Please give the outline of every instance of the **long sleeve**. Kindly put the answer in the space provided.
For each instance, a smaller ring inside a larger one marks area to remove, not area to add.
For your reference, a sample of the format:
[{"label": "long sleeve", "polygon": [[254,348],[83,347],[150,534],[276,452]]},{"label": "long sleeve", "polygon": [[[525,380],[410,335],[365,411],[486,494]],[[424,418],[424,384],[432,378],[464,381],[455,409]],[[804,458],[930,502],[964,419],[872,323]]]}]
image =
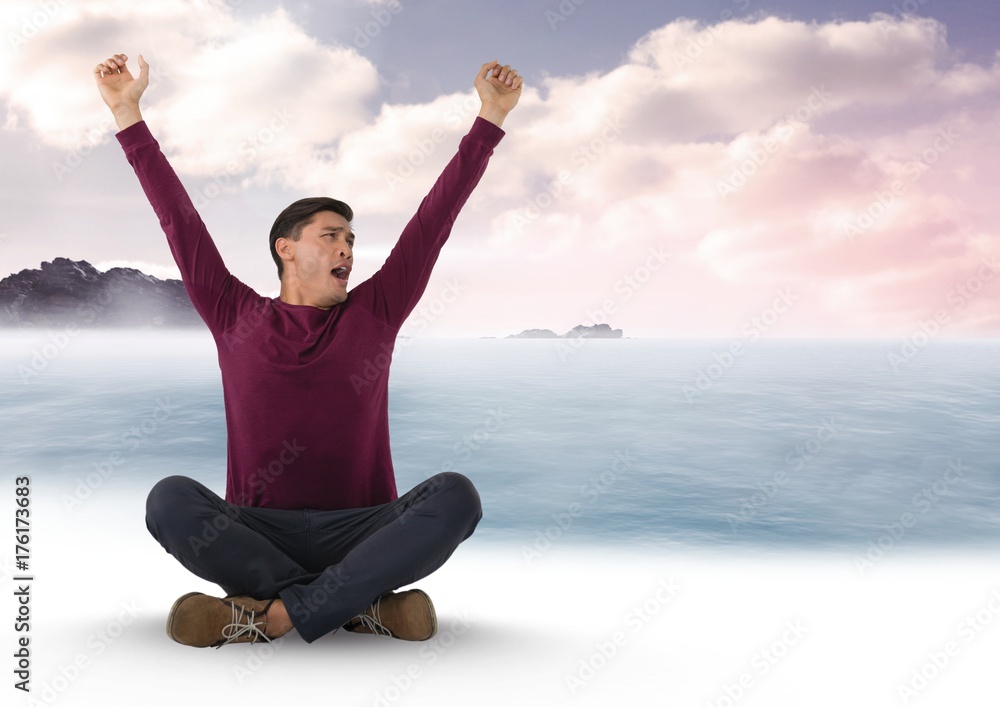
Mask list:
[{"label": "long sleeve", "polygon": [[422,296],[441,249],[449,236],[455,219],[483,175],[494,148],[505,134],[502,129],[478,116],[469,132],[462,138],[458,151],[443,171],[410,220],[381,268],[370,278],[353,289],[350,294],[355,303],[370,309],[382,321],[398,331]]},{"label": "long sleeve", "polygon": [[216,337],[237,322],[239,310],[261,297],[230,273],[186,191],[143,120],[116,134],[160,223],[175,261],[179,267],[186,290],[195,308]]}]

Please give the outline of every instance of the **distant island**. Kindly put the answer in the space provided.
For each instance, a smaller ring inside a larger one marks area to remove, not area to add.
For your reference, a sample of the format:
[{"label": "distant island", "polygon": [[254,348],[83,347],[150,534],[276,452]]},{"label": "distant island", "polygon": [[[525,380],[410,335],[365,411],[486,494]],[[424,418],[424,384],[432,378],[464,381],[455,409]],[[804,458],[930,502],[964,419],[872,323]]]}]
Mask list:
[{"label": "distant island", "polygon": [[[133,268],[116,267],[101,273],[86,260],[76,261],[57,256],[52,262],[42,262],[39,269],[25,269],[0,280],[0,327],[47,329],[71,326],[83,328],[153,328],[204,327],[204,323],[193,306],[181,280],[162,280]],[[613,329],[606,323],[590,326],[580,325],[560,335],[549,329],[530,329],[505,337],[519,339],[558,338],[623,338],[622,329]]]},{"label": "distant island", "polygon": [[548,329],[528,329],[516,334],[507,336],[507,338],[623,338],[623,331],[619,329],[613,329],[607,324],[602,323],[591,326],[579,325],[564,334],[560,335]]}]

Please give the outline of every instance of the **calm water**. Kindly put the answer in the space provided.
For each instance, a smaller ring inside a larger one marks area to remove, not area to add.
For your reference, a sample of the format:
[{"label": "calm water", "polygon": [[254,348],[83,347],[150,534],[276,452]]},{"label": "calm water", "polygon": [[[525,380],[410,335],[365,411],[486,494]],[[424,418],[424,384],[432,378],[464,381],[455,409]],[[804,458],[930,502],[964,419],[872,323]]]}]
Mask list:
[{"label": "calm water", "polygon": [[[757,341],[727,367],[718,363],[729,341],[589,340],[576,348],[557,340],[469,340],[400,340],[391,377],[390,416],[397,481],[401,492],[441,469],[456,468],[472,478],[480,490],[486,515],[476,535],[531,546],[544,540],[658,546],[824,547],[857,550],[895,528],[899,547],[991,547],[1000,540],[1000,341],[932,342],[894,370],[886,354],[901,351],[898,341]],[[35,476],[36,493],[73,494],[79,481],[99,468],[113,471],[94,493],[126,492],[140,502],[153,482],[168,474],[184,472],[223,492],[226,457],[224,413],[214,345],[208,334],[145,332],[133,334],[86,333],[55,343],[47,335],[6,332],[0,346],[5,477],[27,472]]]}]

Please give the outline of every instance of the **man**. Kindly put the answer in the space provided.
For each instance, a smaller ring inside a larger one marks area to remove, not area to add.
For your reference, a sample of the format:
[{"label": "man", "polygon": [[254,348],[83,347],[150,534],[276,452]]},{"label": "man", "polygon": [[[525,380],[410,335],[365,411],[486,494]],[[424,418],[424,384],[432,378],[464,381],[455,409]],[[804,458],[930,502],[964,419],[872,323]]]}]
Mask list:
[{"label": "man", "polygon": [[225,589],[224,599],[195,592],[178,598],[168,614],[167,635],[183,644],[202,647],[274,639],[294,628],[309,643],[338,628],[415,640],[431,639],[437,627],[433,604],[422,590],[394,591],[435,571],[474,530],[482,515],[478,493],[467,478],[455,472],[440,473],[397,498],[388,434],[388,366],[396,335],[421,296],[455,218],[483,174],[492,151],[505,133],[500,125],[519,100],[523,81],[516,71],[495,61],[483,64],[474,82],[483,107],[455,155],[409,222],[380,270],[347,293],[355,239],[350,206],[330,198],[297,200],[278,216],[270,233],[270,246],[281,284],[278,298],[264,298],[230,274],[192,203],[139,113],[139,99],[148,85],[149,65],[139,55],[139,77],[132,76],[121,53],[94,68],[96,82],[120,129],[117,136],[161,224],[191,300],[212,333],[218,348],[227,421],[228,470],[225,500],[189,477],[170,476],[155,484],[147,500],[147,528],[163,547],[193,573]]}]

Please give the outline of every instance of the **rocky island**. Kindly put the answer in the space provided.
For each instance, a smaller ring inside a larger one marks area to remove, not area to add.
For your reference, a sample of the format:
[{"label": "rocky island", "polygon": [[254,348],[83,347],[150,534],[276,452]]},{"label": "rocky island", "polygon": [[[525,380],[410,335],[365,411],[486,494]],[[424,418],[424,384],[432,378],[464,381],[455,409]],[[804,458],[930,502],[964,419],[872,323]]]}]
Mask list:
[{"label": "rocky island", "polygon": [[590,326],[578,325],[564,334],[560,335],[548,329],[527,329],[518,334],[510,335],[505,338],[623,338],[623,331],[619,329],[613,329],[607,324],[602,323]]},{"label": "rocky island", "polygon": [[24,328],[52,328],[70,326],[99,328],[138,327],[173,327],[204,326],[180,280],[161,280],[135,269],[116,267],[102,273],[86,261],[75,261],[58,256],[51,262],[42,262],[39,269],[26,269],[0,280],[0,326]]}]

